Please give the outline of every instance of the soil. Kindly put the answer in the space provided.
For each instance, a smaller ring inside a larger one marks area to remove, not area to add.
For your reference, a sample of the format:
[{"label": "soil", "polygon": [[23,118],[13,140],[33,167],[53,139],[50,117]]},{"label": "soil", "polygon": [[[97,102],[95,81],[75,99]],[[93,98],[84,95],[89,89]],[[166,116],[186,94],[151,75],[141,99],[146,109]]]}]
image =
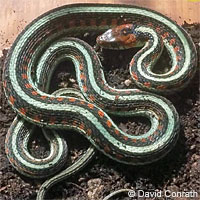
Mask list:
[{"label": "soil", "polygon": [[[129,188],[135,191],[141,190],[146,191],[163,192],[167,190],[174,192],[188,192],[193,191],[197,192],[199,197],[192,199],[200,199],[200,119],[199,70],[196,74],[189,86],[182,91],[167,97],[175,106],[180,116],[181,126],[180,136],[176,145],[170,153],[162,159],[154,163],[143,166],[128,166],[114,161],[99,153],[87,167],[76,175],[54,186],[47,194],[47,199],[87,200],[101,199],[112,192],[124,188]],[[38,189],[44,180],[35,180],[24,176],[20,174],[12,167],[7,158],[4,151],[4,142],[7,131],[15,116],[15,114],[8,104],[3,92],[2,85],[2,72],[3,64],[6,58],[7,50],[3,50],[3,55],[0,59],[0,155],[0,200],[16,200],[35,199]],[[134,85],[130,77],[128,69],[128,64],[134,52],[131,50],[122,51],[98,50],[99,55],[103,64],[107,80],[110,85],[117,88],[132,88]],[[61,63],[54,75],[53,80],[53,86],[54,90],[62,87],[78,87],[75,78],[75,72],[63,71],[64,66],[71,63]],[[141,118],[123,119],[112,117],[122,130],[139,134],[148,130],[149,126],[148,122]],[[69,160],[75,160],[89,145],[87,141],[76,133],[72,133],[68,142],[70,149],[70,153]],[[30,145],[30,150],[36,157],[44,157],[48,152],[48,148],[42,135],[38,133],[37,137],[33,138]],[[200,39],[200,24],[189,24],[185,23],[183,26],[191,36],[196,46],[199,59]],[[160,59],[158,65],[167,66],[169,63],[169,56],[165,51]],[[133,198],[128,197],[126,192],[112,198],[118,200],[137,199],[137,196]],[[151,197],[153,198],[144,197],[139,199],[158,199],[160,200],[169,199],[181,199],[177,197],[162,197],[160,198]],[[91,42],[91,35],[86,34],[82,37],[92,45],[95,45],[94,41]],[[77,137],[80,138],[81,146],[77,143]]]}]

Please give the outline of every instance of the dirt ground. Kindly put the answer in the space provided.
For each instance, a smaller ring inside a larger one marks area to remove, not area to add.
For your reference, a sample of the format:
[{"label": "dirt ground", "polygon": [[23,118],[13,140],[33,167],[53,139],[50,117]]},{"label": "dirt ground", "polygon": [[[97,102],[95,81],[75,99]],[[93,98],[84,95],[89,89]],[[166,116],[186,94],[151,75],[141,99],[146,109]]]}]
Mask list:
[{"label": "dirt ground", "polygon": [[[101,199],[113,191],[124,188],[130,188],[136,191],[140,190],[147,191],[162,191],[169,190],[172,192],[195,191],[199,193],[199,197],[194,199],[200,199],[200,119],[199,70],[196,74],[189,86],[182,91],[167,97],[173,102],[180,116],[181,124],[180,136],[176,145],[168,155],[159,161],[145,166],[128,166],[111,160],[100,153],[98,153],[92,162],[83,170],[76,175],[54,186],[47,194],[47,199],[51,199],[84,200],[84,199],[95,200]],[[15,115],[15,114],[7,103],[2,88],[2,68],[8,50],[4,50],[3,55],[0,59],[0,200],[16,200],[35,199],[38,189],[44,180],[36,180],[22,176],[13,168],[6,157],[4,150],[4,142],[7,131]],[[99,50],[98,52],[102,61],[105,71],[107,81],[111,86],[119,88],[132,88],[134,85],[129,75],[128,64],[134,51],[129,50],[123,51]],[[62,71],[66,63],[62,63],[54,75],[53,90],[63,87],[77,87],[75,80],[75,72]],[[113,117],[113,119],[119,126],[123,130],[129,132],[133,130],[137,134],[148,130],[149,126],[148,122],[140,118],[124,119]],[[70,142],[68,141],[70,148],[70,159],[74,160],[87,148],[89,144],[83,137],[73,132],[70,137]],[[30,145],[30,150],[33,155],[40,157],[48,154],[48,148],[43,137],[38,133],[37,137],[33,138]],[[189,24],[185,23],[183,26],[192,37],[197,49],[199,59],[200,39],[200,24]],[[169,63],[169,57],[165,51],[160,59],[158,65],[167,66]],[[138,199],[137,196],[134,198],[129,198],[125,193],[114,197],[113,199],[118,200]],[[181,199],[175,197],[167,198],[163,196],[159,200]],[[90,40],[91,36],[86,34],[84,40]],[[77,137],[80,138],[81,145],[77,144]],[[138,198],[141,199],[158,199],[156,198]]]}]

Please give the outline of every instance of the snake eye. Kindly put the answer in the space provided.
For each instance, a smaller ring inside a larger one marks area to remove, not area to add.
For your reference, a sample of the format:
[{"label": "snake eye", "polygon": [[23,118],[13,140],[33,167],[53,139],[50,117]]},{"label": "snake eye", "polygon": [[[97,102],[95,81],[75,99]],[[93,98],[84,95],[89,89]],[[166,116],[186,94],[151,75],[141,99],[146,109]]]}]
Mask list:
[{"label": "snake eye", "polygon": [[125,28],[122,30],[122,34],[126,36],[127,35],[131,33],[131,30],[129,28]]}]

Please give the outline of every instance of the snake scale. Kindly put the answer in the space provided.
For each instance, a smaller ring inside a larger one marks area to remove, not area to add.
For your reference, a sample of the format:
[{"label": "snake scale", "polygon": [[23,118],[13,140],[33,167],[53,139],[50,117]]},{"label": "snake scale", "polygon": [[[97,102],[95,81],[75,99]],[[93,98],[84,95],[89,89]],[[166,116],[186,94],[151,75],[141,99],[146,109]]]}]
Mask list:
[{"label": "snake scale", "polygon": [[[8,132],[6,139],[6,153],[11,164],[21,173],[30,177],[46,177],[53,174],[63,166],[67,153],[67,144],[54,129],[75,130],[82,134],[91,142],[92,146],[79,161],[51,180],[46,182],[38,195],[38,199],[42,199],[46,189],[56,182],[74,173],[84,166],[94,155],[94,147],[102,152],[107,156],[119,162],[134,165],[146,164],[158,160],[171,150],[177,139],[180,125],[178,113],[170,101],[159,95],[175,92],[185,87],[195,74],[197,58],[195,47],[189,35],[173,21],[159,13],[144,8],[126,5],[82,4],[73,4],[54,9],[42,15],[29,24],[16,39],[10,51],[5,64],[3,77],[5,93],[9,103],[18,115]],[[135,83],[141,89],[119,89],[113,88],[108,85],[104,76],[103,68],[97,54],[90,45],[74,36],[78,37],[86,32],[91,33],[103,34],[97,38],[97,43],[104,48],[130,48],[138,46],[143,47],[133,57],[130,62],[130,73]],[[74,64],[77,79],[81,93],[71,90],[62,91],[57,94],[48,94],[52,75],[59,63],[65,60],[70,60]],[[151,124],[150,130],[142,135],[127,134],[117,127],[108,114],[113,114],[125,117],[142,116],[148,119]],[[30,137],[34,132],[34,124],[44,128],[43,132],[50,144],[50,153],[48,157],[43,159],[36,159],[29,153],[28,144]],[[172,62],[170,70],[163,74],[157,74],[153,72],[153,68],[162,51],[164,46],[167,50]]]}]

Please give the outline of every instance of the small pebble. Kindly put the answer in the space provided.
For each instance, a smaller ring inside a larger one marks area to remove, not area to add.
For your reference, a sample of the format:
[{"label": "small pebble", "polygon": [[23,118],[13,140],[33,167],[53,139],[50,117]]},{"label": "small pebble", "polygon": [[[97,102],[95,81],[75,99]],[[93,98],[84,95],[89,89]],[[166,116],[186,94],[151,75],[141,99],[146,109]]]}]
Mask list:
[{"label": "small pebble", "polygon": [[128,79],[124,81],[124,84],[127,86],[131,86],[129,85],[133,82],[129,79]]}]

